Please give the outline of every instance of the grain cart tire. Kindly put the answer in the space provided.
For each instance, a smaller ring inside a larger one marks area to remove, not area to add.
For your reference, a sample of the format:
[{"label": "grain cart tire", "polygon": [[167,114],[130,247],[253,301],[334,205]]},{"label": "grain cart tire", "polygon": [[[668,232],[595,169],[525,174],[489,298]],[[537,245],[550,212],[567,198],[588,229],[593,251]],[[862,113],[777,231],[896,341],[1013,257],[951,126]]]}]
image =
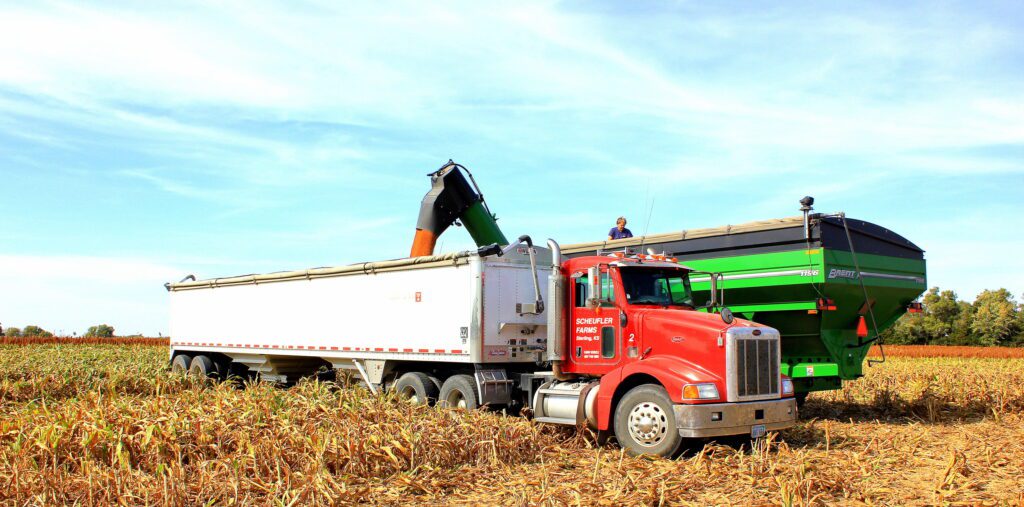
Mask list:
[{"label": "grain cart tire", "polygon": [[802,393],[795,393],[795,397],[798,409],[802,409],[808,397],[809,393],[807,391]]},{"label": "grain cart tire", "polygon": [[627,392],[618,403],[614,413],[614,432],[619,445],[632,456],[647,455],[655,455],[663,457],[672,457],[681,445],[682,439],[677,428],[672,403],[666,390],[661,385],[645,384],[636,387]]},{"label": "grain cart tire", "polygon": [[479,407],[478,399],[479,399],[476,383],[472,376],[463,374],[459,374],[451,376],[443,383],[438,400],[438,405],[444,408],[456,408],[469,410],[473,410]]},{"label": "grain cart tire", "polygon": [[399,397],[409,400],[413,404],[433,404],[437,399],[439,391],[436,384],[429,375],[419,372],[409,372],[401,376],[395,383],[394,388]]},{"label": "grain cart tire", "polygon": [[184,354],[178,354],[172,359],[171,366],[171,371],[173,374],[184,375],[188,374],[191,363],[191,356]]},{"label": "grain cart tire", "polygon": [[204,355],[197,355],[191,361],[189,369],[189,374],[199,379],[208,378],[213,378],[217,376],[217,370],[213,361],[208,357]]}]

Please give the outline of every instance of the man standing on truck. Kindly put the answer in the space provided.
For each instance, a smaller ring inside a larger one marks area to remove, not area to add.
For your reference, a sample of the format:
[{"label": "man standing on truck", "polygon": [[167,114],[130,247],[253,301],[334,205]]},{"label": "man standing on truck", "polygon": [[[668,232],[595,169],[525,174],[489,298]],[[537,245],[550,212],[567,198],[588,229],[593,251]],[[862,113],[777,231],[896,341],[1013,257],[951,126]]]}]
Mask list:
[{"label": "man standing on truck", "polygon": [[625,227],[627,222],[625,217],[620,216],[616,221],[616,227],[611,228],[608,234],[608,240],[622,239],[627,238],[632,238],[633,234],[629,229]]}]

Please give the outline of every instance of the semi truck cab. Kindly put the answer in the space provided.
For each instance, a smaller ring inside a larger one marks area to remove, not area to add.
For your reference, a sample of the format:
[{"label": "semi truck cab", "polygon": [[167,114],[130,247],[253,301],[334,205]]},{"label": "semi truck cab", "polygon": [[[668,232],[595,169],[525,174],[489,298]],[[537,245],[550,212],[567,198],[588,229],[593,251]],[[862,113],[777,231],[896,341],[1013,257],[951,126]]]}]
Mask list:
[{"label": "semi truck cab", "polygon": [[549,281],[549,300],[565,301],[563,309],[553,305],[548,314],[548,355],[553,372],[524,380],[540,383],[532,394],[532,405],[537,421],[565,424],[587,423],[594,429],[612,432],[620,444],[632,454],[673,455],[684,439],[747,434],[755,437],[794,425],[797,415],[792,383],[780,370],[780,338],[777,330],[745,320],[731,319],[695,306],[689,280],[691,270],[664,256],[624,255],[578,257],[562,262],[557,243],[549,242],[555,268]]}]

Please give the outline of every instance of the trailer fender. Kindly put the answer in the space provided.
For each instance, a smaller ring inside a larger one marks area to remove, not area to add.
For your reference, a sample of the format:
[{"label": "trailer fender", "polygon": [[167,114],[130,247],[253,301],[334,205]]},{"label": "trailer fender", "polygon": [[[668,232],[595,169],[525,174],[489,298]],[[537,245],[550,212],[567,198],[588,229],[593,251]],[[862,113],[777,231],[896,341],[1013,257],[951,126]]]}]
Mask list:
[{"label": "trailer fender", "polygon": [[596,402],[597,427],[601,430],[609,430],[613,411],[618,400],[629,390],[638,385],[653,383],[658,384],[666,389],[673,403],[683,403],[682,392],[683,386],[690,383],[713,382],[717,384],[721,393],[725,392],[723,379],[698,365],[681,358],[666,355],[651,357],[625,365],[602,376]]}]

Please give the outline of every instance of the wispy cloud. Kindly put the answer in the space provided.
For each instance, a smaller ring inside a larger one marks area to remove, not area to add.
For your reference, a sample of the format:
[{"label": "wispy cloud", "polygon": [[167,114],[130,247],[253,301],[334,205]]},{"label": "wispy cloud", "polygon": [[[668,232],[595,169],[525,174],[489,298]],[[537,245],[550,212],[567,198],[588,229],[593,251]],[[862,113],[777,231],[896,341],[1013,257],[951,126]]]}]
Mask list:
[{"label": "wispy cloud", "polygon": [[[203,267],[226,275],[238,270],[296,266],[404,253],[428,172],[451,157],[473,168],[506,232],[583,239],[604,234],[614,217],[626,213],[636,225],[654,203],[651,231],[700,227],[791,214],[800,195],[814,194],[823,209],[844,209],[898,230],[915,209],[940,217],[1002,199],[1021,213],[1020,147],[1024,145],[1019,13],[1013,4],[861,4],[849,9],[781,5],[763,9],[701,3],[647,5],[556,2],[505,5],[409,3],[396,5],[264,2],[120,5],[60,1],[0,6],[0,171],[5,193],[0,205],[11,250],[35,256],[43,244],[60,245],[58,253],[112,257],[103,245],[117,244],[143,259],[189,259],[190,266],[211,255],[227,263]],[[926,246],[939,267],[961,246],[941,234],[931,234]],[[453,249],[470,245],[466,232],[453,228],[444,241]]]}]

